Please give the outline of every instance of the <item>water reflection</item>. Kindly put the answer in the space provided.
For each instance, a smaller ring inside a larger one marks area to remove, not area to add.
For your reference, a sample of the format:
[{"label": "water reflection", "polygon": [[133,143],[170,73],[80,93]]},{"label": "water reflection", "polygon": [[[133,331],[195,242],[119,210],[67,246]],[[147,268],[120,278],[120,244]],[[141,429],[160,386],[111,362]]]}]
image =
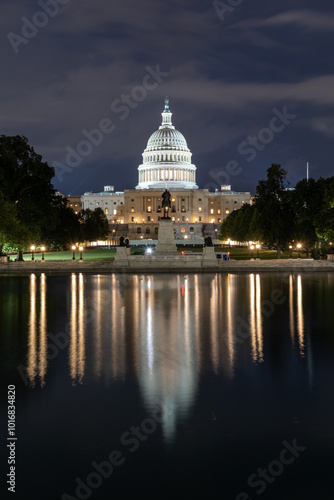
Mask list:
[{"label": "water reflection", "polygon": [[295,344],[295,336],[297,331],[299,351],[301,356],[304,357],[305,353],[305,332],[304,321],[303,300],[303,296],[302,279],[301,275],[296,276],[290,275],[289,278],[289,319],[290,333],[293,345]]},{"label": "water reflection", "polygon": [[70,333],[69,358],[70,372],[73,383],[82,383],[85,370],[85,322],[84,299],[84,278],[81,273],[78,277],[74,274],[71,275],[71,310]]},{"label": "water reflection", "polygon": [[[29,293],[30,291],[30,313],[29,318],[28,341],[27,366],[27,375],[31,386],[35,386],[38,377],[42,388],[45,383],[45,377],[47,370],[47,328],[46,305],[46,278],[43,273],[38,279],[34,273],[30,277]],[[38,280],[39,281],[39,292],[38,294]]]},{"label": "water reflection", "polygon": [[262,325],[261,292],[260,277],[257,273],[256,278],[252,273],[249,278],[250,278],[250,292],[249,296],[250,300],[250,329],[252,349],[252,356],[253,362],[263,362],[263,340]]},{"label": "water reflection", "polygon": [[[70,377],[74,385],[84,383],[86,376],[92,376],[97,381],[103,379],[106,383],[124,380],[126,376],[136,375],[147,410],[158,405],[162,408],[164,434],[168,440],[173,436],[176,421],[188,414],[194,402],[200,373],[209,368],[216,374],[221,372],[228,378],[234,378],[235,364],[242,354],[254,363],[264,363],[264,324],[263,305],[268,299],[272,291],[265,277],[258,274],[242,275],[217,274],[132,276],[112,275],[87,276],[71,274],[68,300],[69,332],[68,356]],[[34,385],[37,379],[44,385],[48,366],[47,349],[47,279],[43,273],[40,277],[30,275],[30,301],[27,364],[27,370],[30,383]],[[288,331],[293,343],[298,343],[300,356],[305,357],[305,327],[302,277],[290,275],[285,292],[287,300],[285,305],[275,305],[275,315],[280,307],[289,309],[283,332]],[[239,315],[249,326],[248,334],[240,342],[237,319]]]}]

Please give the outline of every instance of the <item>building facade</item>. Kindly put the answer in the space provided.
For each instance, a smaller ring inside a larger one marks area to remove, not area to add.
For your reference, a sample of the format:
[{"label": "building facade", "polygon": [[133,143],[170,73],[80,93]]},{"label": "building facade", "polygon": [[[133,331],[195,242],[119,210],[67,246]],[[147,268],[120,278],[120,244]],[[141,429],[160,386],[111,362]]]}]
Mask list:
[{"label": "building facade", "polygon": [[196,166],[190,162],[192,154],[189,149],[185,137],[172,125],[172,114],[169,107],[169,101],[166,97],[161,126],[150,137],[143,153],[143,162],[138,168],[138,184],[135,189],[126,189],[122,192],[114,192],[113,186],[105,186],[103,192],[97,193],[85,193],[81,198],[83,209],[102,208],[109,221],[112,240],[121,235],[133,240],[157,239],[159,221],[162,214],[161,195],[166,188],[171,192],[171,207],[170,216],[174,222],[175,234],[176,239],[201,240],[206,236],[217,237],[221,223],[233,210],[241,208],[243,204],[251,202],[250,192],[235,192],[231,190],[231,186],[222,186],[220,191],[211,192],[207,189],[200,189],[196,183]]}]

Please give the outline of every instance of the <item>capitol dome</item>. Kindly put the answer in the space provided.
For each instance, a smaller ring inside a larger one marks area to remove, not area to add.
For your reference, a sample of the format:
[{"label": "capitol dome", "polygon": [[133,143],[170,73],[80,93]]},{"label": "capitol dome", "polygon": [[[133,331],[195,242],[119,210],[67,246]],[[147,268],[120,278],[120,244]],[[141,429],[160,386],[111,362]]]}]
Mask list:
[{"label": "capitol dome", "polygon": [[165,103],[165,107],[162,113],[162,123],[158,130],[153,133],[149,139],[146,148],[143,153],[143,163],[138,167],[139,177],[139,182],[135,189],[163,189],[167,188],[178,189],[197,189],[196,178],[196,166],[191,163],[191,158],[192,154],[188,148],[187,143],[184,137],[172,124],[171,120],[172,114],[169,108],[169,101],[166,96]]}]

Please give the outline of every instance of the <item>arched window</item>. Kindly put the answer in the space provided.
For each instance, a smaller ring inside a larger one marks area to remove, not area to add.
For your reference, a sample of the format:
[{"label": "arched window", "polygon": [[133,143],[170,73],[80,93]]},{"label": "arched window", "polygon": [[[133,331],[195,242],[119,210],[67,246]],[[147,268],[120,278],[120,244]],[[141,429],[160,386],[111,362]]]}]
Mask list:
[{"label": "arched window", "polygon": [[137,234],[141,234],[141,229],[139,226],[137,229]]},{"label": "arched window", "polygon": [[185,233],[185,227],[181,227],[181,233]]},{"label": "arched window", "polygon": [[190,233],[193,234],[194,232],[194,228],[192,227],[190,227]]}]

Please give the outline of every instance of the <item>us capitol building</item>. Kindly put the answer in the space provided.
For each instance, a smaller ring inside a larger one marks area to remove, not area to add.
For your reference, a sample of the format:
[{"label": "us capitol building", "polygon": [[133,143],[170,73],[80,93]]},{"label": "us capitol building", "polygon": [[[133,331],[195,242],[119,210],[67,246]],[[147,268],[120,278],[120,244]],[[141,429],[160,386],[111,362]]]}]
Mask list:
[{"label": "us capitol building", "polygon": [[191,161],[192,154],[189,149],[185,137],[172,125],[172,114],[169,107],[169,101],[166,97],[161,126],[151,136],[143,153],[143,162],[138,168],[138,184],[135,189],[126,189],[122,192],[115,192],[113,186],[105,186],[103,192],[97,193],[87,192],[80,197],[68,196],[69,204],[74,210],[102,208],[108,219],[110,230],[110,243],[117,243],[120,236],[126,237],[130,240],[157,240],[158,230],[158,223],[162,214],[162,204],[161,195],[166,188],[171,192],[171,205],[170,216],[174,222],[175,240],[188,240],[188,243],[200,243],[204,237],[210,236],[215,240],[218,236],[221,223],[230,212],[241,207],[245,203],[250,203],[250,192],[235,192],[231,190],[231,186],[223,186],[211,193],[208,189],[200,189],[196,183],[196,167]]}]

